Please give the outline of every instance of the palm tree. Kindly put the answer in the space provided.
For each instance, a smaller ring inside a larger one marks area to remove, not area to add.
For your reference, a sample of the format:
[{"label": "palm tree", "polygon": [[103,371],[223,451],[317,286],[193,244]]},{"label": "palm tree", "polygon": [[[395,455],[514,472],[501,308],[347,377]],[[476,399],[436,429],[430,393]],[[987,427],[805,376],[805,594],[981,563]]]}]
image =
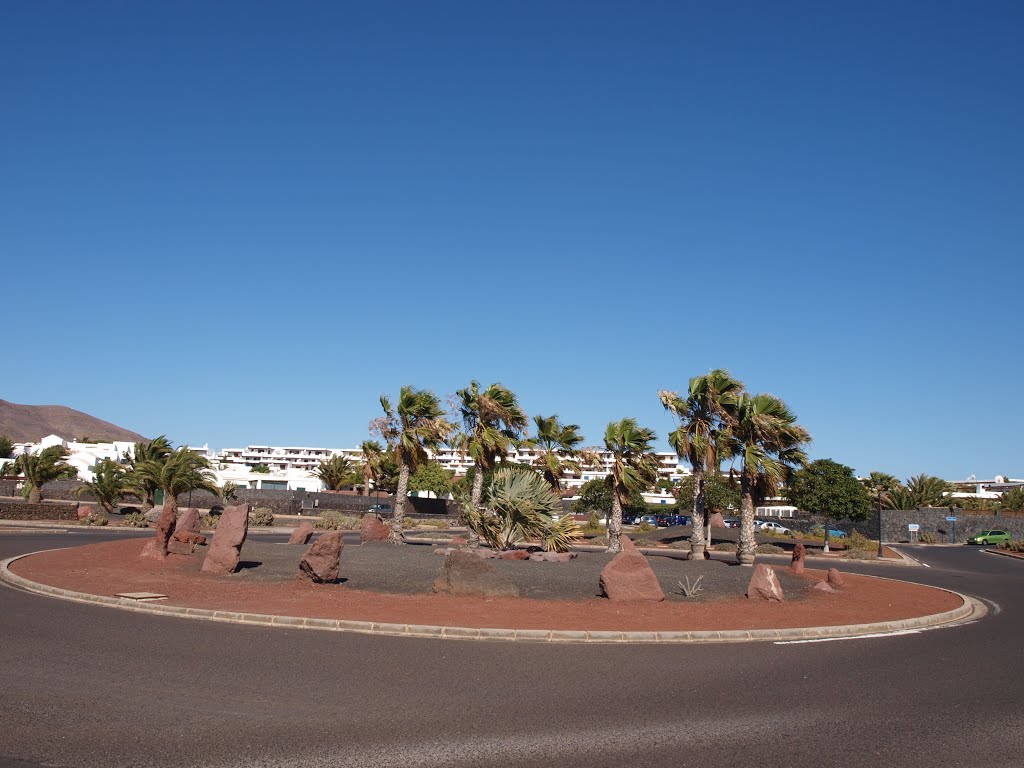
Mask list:
[{"label": "palm tree", "polygon": [[556,414],[549,417],[538,415],[534,417],[537,432],[535,436],[528,439],[525,444],[539,449],[539,454],[534,463],[540,470],[547,481],[557,493],[561,490],[560,477],[565,470],[579,471],[581,465],[576,459],[578,452],[578,447],[583,441],[579,426],[574,424],[561,425]]},{"label": "palm tree", "polygon": [[657,479],[657,459],[653,456],[651,443],[656,439],[655,431],[639,426],[634,418],[626,418],[608,424],[604,438],[605,449],[613,455],[612,471],[608,478],[612,488],[612,514],[608,529],[608,553],[621,552],[622,505],[628,502],[630,491],[644,491]]},{"label": "palm tree", "polygon": [[910,478],[906,482],[906,487],[916,502],[915,506],[922,507],[937,507],[945,505],[945,495],[950,489],[949,484],[942,478],[921,474]]},{"label": "palm tree", "polygon": [[94,480],[85,482],[83,486],[75,489],[74,494],[78,497],[85,493],[89,494],[97,501],[108,515],[115,511],[122,496],[129,491],[126,469],[117,462],[107,459],[102,459],[94,466]]},{"label": "palm tree", "polygon": [[67,464],[65,460],[69,455],[67,449],[60,445],[55,445],[45,448],[38,455],[26,452],[17,456],[13,464],[14,471],[24,476],[23,494],[31,503],[39,503],[43,500],[42,488],[45,483],[55,480],[74,476],[78,473],[75,468]]},{"label": "palm tree", "polygon": [[[480,511],[485,472],[494,468],[498,459],[505,457],[510,449],[520,440],[528,421],[514,393],[499,383],[493,383],[482,392],[477,381],[473,380],[467,388],[457,391],[458,405],[464,431],[455,440],[455,446],[472,459],[475,467],[470,503],[474,509]],[[471,529],[469,540],[470,547],[479,546],[479,535]]]},{"label": "palm tree", "polygon": [[338,453],[325,461],[321,461],[313,473],[325,486],[327,490],[339,490],[345,486],[354,484],[358,480],[357,467],[346,457]]},{"label": "palm tree", "polygon": [[224,503],[228,503],[236,499],[238,490],[240,489],[240,486],[232,481],[227,480],[223,483],[219,489],[218,494],[221,499]]},{"label": "palm tree", "polygon": [[154,486],[164,492],[164,506],[170,505],[177,510],[177,497],[182,493],[193,490],[204,490],[214,495],[218,495],[220,490],[215,483],[209,462],[206,458],[186,448],[179,448],[163,460],[151,459],[139,464],[130,475],[133,491],[137,493],[144,487]]},{"label": "palm tree", "polygon": [[384,449],[377,441],[368,440],[362,442],[361,449],[363,460],[361,465],[361,469],[363,477],[363,495],[368,496],[371,482],[376,485],[380,472],[380,464]]},{"label": "palm tree", "polygon": [[394,513],[390,522],[389,541],[396,544],[404,544],[403,522],[410,472],[428,459],[428,450],[436,450],[447,438],[453,430],[451,423],[444,418],[444,412],[436,395],[428,390],[420,390],[406,384],[401,389],[398,400],[394,408],[387,396],[381,395],[380,402],[385,415],[372,421],[369,429],[386,441],[399,467],[399,476]]},{"label": "palm tree", "polygon": [[727,410],[726,415],[735,455],[742,457],[741,478],[741,527],[737,558],[742,565],[753,565],[756,546],[754,534],[755,495],[762,496],[771,494],[786,480],[793,467],[805,465],[807,458],[802,446],[811,440],[808,431],[796,423],[796,417],[781,399],[769,394],[750,395],[743,392]]},{"label": "palm tree", "polygon": [[135,476],[135,469],[146,462],[154,462],[161,463],[167,460],[173,450],[170,443],[163,434],[151,441],[135,443],[133,452],[125,451],[124,458],[128,463],[131,483],[134,488],[133,492],[140,497],[143,513],[151,510],[155,504],[155,493],[158,488],[152,481],[143,479]]},{"label": "palm tree", "polygon": [[743,389],[742,383],[735,379],[724,369],[716,369],[703,376],[691,378],[685,399],[675,392],[662,390],[658,394],[664,408],[679,420],[679,425],[669,436],[669,442],[678,455],[689,462],[693,475],[691,559],[702,559],[706,545],[704,532],[705,518],[705,478],[707,472],[719,473],[721,461],[729,453],[730,441],[725,416]]},{"label": "palm tree", "polygon": [[874,499],[878,500],[884,505],[890,505],[892,502],[892,494],[901,489],[901,485],[898,479],[894,476],[885,472],[872,471],[867,478],[862,479],[862,482]]}]

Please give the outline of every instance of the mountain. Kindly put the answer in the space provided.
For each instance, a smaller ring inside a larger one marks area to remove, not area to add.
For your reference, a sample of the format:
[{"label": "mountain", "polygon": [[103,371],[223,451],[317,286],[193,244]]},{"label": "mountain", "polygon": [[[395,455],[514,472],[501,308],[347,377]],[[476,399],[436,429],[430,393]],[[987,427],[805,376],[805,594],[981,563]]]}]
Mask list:
[{"label": "mountain", "polygon": [[5,435],[15,442],[37,442],[46,435],[55,434],[69,440],[86,437],[91,440],[112,441],[145,441],[141,435],[82,412],[63,406],[47,405],[39,406],[15,404],[0,399],[0,435]]}]

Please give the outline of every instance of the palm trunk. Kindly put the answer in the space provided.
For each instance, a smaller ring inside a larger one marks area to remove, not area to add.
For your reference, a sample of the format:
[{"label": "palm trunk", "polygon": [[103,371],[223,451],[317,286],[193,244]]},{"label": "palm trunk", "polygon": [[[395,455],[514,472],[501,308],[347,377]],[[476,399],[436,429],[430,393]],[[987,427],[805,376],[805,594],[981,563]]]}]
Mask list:
[{"label": "palm trunk", "polygon": [[141,496],[142,506],[142,512],[147,513],[153,509],[155,505],[155,492],[150,490],[145,490]]},{"label": "palm trunk", "polygon": [[622,551],[621,539],[622,525],[622,506],[617,492],[613,488],[611,506],[611,517],[608,527],[608,538],[609,542],[607,552],[610,553],[618,553]]},{"label": "palm trunk", "polygon": [[739,542],[737,553],[737,560],[741,565],[750,566],[754,565],[756,545],[754,530],[754,518],[755,510],[753,496],[753,481],[746,471],[741,476],[741,524]]},{"label": "palm trunk", "polygon": [[405,505],[408,489],[410,470],[407,462],[401,461],[394,508],[394,513],[390,525],[389,542],[395,544],[404,544],[404,527]]},{"label": "palm trunk", "polygon": [[43,499],[41,489],[38,485],[31,483],[28,494],[28,501],[31,503],[41,503]]},{"label": "palm trunk", "polygon": [[692,530],[690,541],[690,560],[702,560],[706,545],[704,533],[705,511],[705,471],[695,463],[693,473],[694,485],[691,526]]},{"label": "palm trunk", "polygon": [[[483,469],[480,465],[476,465],[475,470],[471,495],[471,504],[473,509],[481,515],[484,514],[481,503],[484,479],[484,474]],[[468,546],[473,549],[479,548],[480,544],[480,537],[477,531],[470,527],[467,537]]]}]

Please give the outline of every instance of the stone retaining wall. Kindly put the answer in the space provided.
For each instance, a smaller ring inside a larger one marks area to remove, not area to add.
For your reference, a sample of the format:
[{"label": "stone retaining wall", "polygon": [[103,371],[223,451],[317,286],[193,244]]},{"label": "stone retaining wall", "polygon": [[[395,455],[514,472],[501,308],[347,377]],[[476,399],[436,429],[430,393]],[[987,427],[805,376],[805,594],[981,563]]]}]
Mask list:
[{"label": "stone retaining wall", "polygon": [[77,520],[78,503],[54,502],[33,503],[17,498],[0,498],[0,519],[9,520],[38,520],[42,521],[51,520]]}]

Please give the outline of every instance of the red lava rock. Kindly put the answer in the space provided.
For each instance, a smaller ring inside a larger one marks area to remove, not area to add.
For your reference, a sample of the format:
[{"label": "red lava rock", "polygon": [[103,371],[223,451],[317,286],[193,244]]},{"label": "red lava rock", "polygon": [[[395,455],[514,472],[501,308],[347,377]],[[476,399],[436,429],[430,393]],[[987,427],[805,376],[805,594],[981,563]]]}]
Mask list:
[{"label": "red lava rock", "polygon": [[535,552],[529,556],[528,560],[547,562],[568,562],[576,557],[578,553]]},{"label": "red lava rock", "polygon": [[176,529],[171,539],[168,543],[169,546],[174,541],[200,546],[206,544],[206,537],[198,533],[186,530]]},{"label": "red lava rock", "polygon": [[332,583],[337,581],[340,568],[340,557],[344,544],[341,531],[330,531],[321,535],[308,549],[300,561],[299,566],[301,575],[316,583]]},{"label": "red lava rock", "polygon": [[177,514],[171,499],[164,503],[160,516],[156,522],[154,539],[147,543],[142,552],[142,558],[164,559],[168,552],[168,543],[175,531]]},{"label": "red lava rock", "polygon": [[806,550],[805,545],[801,543],[797,543],[794,548],[792,556],[792,560],[790,566],[790,570],[795,574],[802,574],[805,568]]},{"label": "red lava rock", "polygon": [[476,556],[464,551],[455,551],[447,556],[440,574],[433,584],[433,591],[437,593],[445,593],[453,595],[466,595],[482,597],[519,597],[519,589],[496,571],[493,567]]},{"label": "red lava rock", "polygon": [[236,571],[240,556],[240,551],[247,535],[249,508],[248,504],[225,507],[220,519],[207,555],[200,570],[204,572],[231,574]]},{"label": "red lava rock", "polygon": [[463,546],[468,544],[468,540],[464,537],[460,536],[453,536],[450,541],[451,545],[456,546]]},{"label": "red lava rock", "polygon": [[314,525],[308,522],[303,522],[291,534],[287,544],[297,544],[304,545],[308,543],[314,531]]},{"label": "red lava rock", "polygon": [[381,521],[376,515],[371,514],[367,514],[362,517],[360,532],[362,543],[373,541],[388,541],[390,532],[390,528]]},{"label": "red lava rock", "polygon": [[842,588],[845,584],[844,579],[840,571],[835,568],[829,568],[827,575],[827,581],[830,586],[834,588]]},{"label": "red lava rock", "polygon": [[811,587],[811,589],[821,591],[827,593],[838,593],[838,590],[835,589],[826,582],[824,581],[820,581]]},{"label": "red lava rock", "polygon": [[712,528],[725,528],[724,517],[721,512],[716,512],[711,514],[709,523]]},{"label": "red lava rock", "polygon": [[170,554],[189,555],[193,554],[197,546],[193,543],[173,538],[168,541],[167,547]]},{"label": "red lava rock", "polygon": [[77,518],[80,520],[84,519],[88,517],[95,512],[95,507],[91,505],[80,505],[77,510]]},{"label": "red lava rock", "polygon": [[201,521],[198,509],[190,508],[183,513],[179,518],[176,525],[176,530],[188,532],[199,533],[201,529]]},{"label": "red lava rock", "polygon": [[621,552],[630,552],[639,553],[635,545],[632,541],[628,536],[622,535],[620,538]]},{"label": "red lava rock", "polygon": [[530,553],[525,550],[508,550],[499,554],[499,559],[506,560],[530,560]]},{"label": "red lava rock", "polygon": [[782,588],[774,571],[763,563],[755,567],[745,595],[749,598],[758,598],[769,601],[784,602],[784,597]]},{"label": "red lava rock", "polygon": [[645,557],[637,551],[620,553],[601,571],[599,582],[600,589],[611,601],[663,601],[665,596],[655,575]]},{"label": "red lava rock", "polygon": [[500,554],[489,548],[483,547],[475,549],[469,550],[470,553],[482,559],[495,559],[499,557]]}]

